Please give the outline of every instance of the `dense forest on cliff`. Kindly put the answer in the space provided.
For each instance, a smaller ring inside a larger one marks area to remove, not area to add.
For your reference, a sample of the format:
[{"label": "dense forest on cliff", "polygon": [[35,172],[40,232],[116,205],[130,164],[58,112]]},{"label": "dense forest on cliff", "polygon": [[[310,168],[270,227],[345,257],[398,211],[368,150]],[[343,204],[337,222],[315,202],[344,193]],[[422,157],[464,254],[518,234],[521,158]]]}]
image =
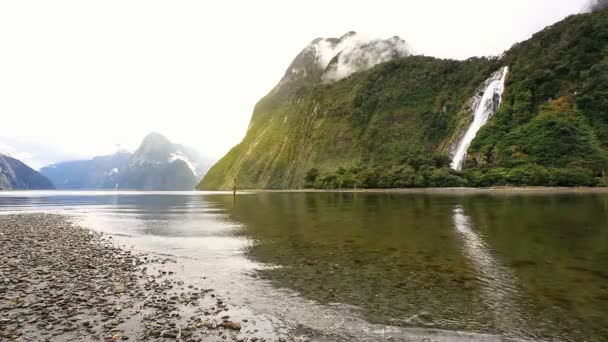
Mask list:
[{"label": "dense forest on cliff", "polygon": [[[199,185],[198,189],[227,189],[235,184],[240,188],[344,188],[363,187],[374,188],[515,185],[580,186],[608,185],[605,172],[608,168],[608,10],[576,15],[547,28],[495,58],[473,58],[463,61],[446,60],[420,56],[409,56],[386,62],[333,83],[322,82],[318,71],[303,63],[307,76],[293,79],[288,72],[279,85],[256,105],[246,137],[212,168]],[[481,130],[469,149],[464,169],[459,173],[449,168],[454,147],[471,121],[471,100],[485,80],[504,65],[510,67],[503,100],[499,110]]]}]

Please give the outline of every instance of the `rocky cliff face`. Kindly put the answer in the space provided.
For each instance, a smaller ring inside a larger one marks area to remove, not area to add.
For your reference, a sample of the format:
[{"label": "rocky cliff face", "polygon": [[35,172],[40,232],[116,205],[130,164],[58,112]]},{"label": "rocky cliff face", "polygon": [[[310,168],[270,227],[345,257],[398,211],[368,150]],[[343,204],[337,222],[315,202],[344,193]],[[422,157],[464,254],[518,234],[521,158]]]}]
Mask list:
[{"label": "rocky cliff face", "polygon": [[120,179],[118,188],[123,189],[156,190],[193,190],[201,176],[206,170],[206,164],[200,156],[192,149],[173,143],[159,133],[152,133],[145,137],[137,151],[130,158]]},{"label": "rocky cliff face", "polygon": [[[538,33],[529,40],[515,45],[499,58],[472,58],[463,62],[418,56],[407,56],[409,49],[398,39],[349,46],[351,33],[339,39],[317,39],[297,56],[276,88],[256,104],[246,137],[212,168],[199,185],[198,189],[230,189],[236,178],[237,186],[245,188],[354,187],[467,186],[506,185],[589,185],[608,184],[604,171],[608,169],[608,64],[605,53],[608,48],[608,11],[600,10],[592,13],[573,16]],[[479,131],[468,149],[461,173],[450,169],[450,152],[472,121],[471,103],[488,78],[503,67],[509,68],[501,107]]]},{"label": "rocky cliff face", "polygon": [[289,90],[294,90],[301,87],[321,82],[330,83],[343,79],[354,73],[366,70],[378,64],[394,59],[414,54],[414,50],[402,39],[396,36],[388,39],[369,38],[352,31],[339,38],[316,38],[297,55],[286,71],[284,76],[273,91],[274,93],[282,91],[289,93]]},{"label": "rocky cliff face", "polygon": [[118,152],[114,154],[106,156],[99,156],[89,160],[67,161],[53,164],[42,168],[40,172],[52,181],[58,189],[114,189],[118,186],[122,174],[132,154],[128,152]]},{"label": "rocky cliff face", "polygon": [[0,188],[4,190],[51,190],[55,188],[50,180],[20,161],[9,156],[0,154]]}]

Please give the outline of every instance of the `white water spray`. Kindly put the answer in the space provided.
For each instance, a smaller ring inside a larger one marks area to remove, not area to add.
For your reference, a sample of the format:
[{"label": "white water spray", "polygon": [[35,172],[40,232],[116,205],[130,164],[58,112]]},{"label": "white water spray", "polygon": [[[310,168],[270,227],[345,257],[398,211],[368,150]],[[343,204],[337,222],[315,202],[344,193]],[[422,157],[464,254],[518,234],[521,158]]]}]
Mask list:
[{"label": "white water spray", "polygon": [[479,130],[487,123],[491,116],[496,113],[501,103],[506,77],[508,73],[508,67],[504,67],[492,75],[485,83],[486,86],[482,96],[475,108],[473,121],[465,134],[459,143],[451,164],[451,168],[458,171],[462,169],[464,162],[466,158],[468,149]]}]

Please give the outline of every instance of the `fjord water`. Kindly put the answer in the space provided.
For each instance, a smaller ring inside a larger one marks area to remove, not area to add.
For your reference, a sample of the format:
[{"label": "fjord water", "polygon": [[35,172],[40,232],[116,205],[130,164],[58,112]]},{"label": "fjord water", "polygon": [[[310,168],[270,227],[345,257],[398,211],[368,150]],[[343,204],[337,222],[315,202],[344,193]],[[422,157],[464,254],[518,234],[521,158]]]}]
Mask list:
[{"label": "fjord water", "polygon": [[[302,329],[320,340],[382,340],[391,335],[398,340],[469,341],[502,341],[501,336],[533,340],[602,341],[608,334],[608,193],[533,194],[393,193],[251,193],[238,194],[187,192],[171,193],[131,192],[4,192],[0,194],[0,211],[4,213],[40,211],[67,213],[84,226],[111,234],[117,241],[139,251],[173,256],[177,262],[173,266],[178,275],[216,289],[240,308],[230,315],[235,318],[255,317],[262,331]],[[473,332],[479,335],[468,335],[455,332]]]}]

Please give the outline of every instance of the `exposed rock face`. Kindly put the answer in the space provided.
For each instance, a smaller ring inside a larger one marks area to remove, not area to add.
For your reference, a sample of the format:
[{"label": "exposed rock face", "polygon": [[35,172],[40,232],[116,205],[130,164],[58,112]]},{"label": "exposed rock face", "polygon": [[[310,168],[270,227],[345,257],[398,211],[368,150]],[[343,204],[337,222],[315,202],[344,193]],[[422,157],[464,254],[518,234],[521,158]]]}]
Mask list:
[{"label": "exposed rock face", "polygon": [[0,154],[0,188],[4,190],[50,190],[55,189],[52,182],[47,178],[20,161],[14,158]]},{"label": "exposed rock face", "polygon": [[347,77],[353,73],[369,69],[375,65],[399,58],[408,56],[414,54],[414,50],[402,39],[396,36],[386,40],[376,39],[369,40],[360,38],[356,33],[350,33],[340,39],[336,45],[329,44],[330,48],[322,49],[318,48],[318,54],[320,59],[325,60],[330,56],[337,52],[331,59],[328,64],[322,77],[324,82],[333,82]]},{"label": "exposed rock face", "polygon": [[50,179],[58,189],[115,189],[120,181],[121,174],[123,173],[132,154],[128,152],[118,152],[114,154],[106,156],[99,156],[89,160],[66,161],[50,165],[42,168],[41,173]]},{"label": "exposed rock face", "polygon": [[366,70],[380,63],[414,54],[414,50],[402,39],[396,36],[388,39],[374,39],[365,37],[355,32],[351,31],[339,38],[318,38],[314,40],[297,55],[287,70],[284,76],[277,86],[274,91],[287,90],[307,84],[316,83],[320,81],[327,83],[335,82],[357,72]]},{"label": "exposed rock face", "polygon": [[152,133],[146,136],[138,149],[129,160],[117,188],[124,189],[155,190],[192,190],[201,176],[206,170],[207,166],[201,162],[201,157],[194,151],[181,145],[173,143],[159,133]]}]

